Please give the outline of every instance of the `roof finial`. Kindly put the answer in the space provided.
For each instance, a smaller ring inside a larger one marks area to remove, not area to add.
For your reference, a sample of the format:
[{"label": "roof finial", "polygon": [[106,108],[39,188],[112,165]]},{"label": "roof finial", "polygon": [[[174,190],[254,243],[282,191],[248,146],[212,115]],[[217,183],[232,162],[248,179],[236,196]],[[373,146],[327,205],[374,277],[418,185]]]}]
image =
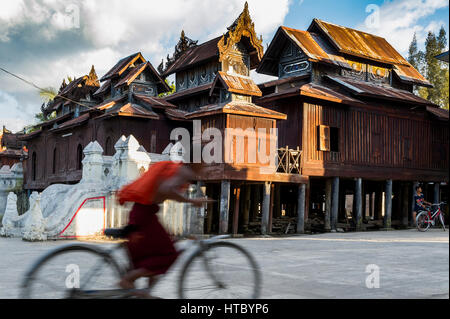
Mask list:
[{"label": "roof finial", "polygon": [[95,69],[93,64],[90,71],[90,72],[88,76],[88,80],[86,81],[86,85],[95,86],[100,86],[100,85]]}]

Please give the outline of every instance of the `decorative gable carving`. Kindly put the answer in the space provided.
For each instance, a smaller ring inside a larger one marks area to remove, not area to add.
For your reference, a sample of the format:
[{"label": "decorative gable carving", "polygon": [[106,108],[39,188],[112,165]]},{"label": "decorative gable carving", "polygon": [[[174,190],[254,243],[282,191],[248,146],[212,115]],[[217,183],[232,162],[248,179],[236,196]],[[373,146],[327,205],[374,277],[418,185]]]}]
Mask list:
[{"label": "decorative gable carving", "polygon": [[228,28],[229,31],[224,35],[223,35],[218,44],[219,54],[219,61],[223,63],[226,61],[234,68],[236,68],[242,72],[242,68],[246,61],[239,61],[239,57],[236,56],[236,52],[241,52],[239,45],[243,37],[248,38],[250,44],[256,51],[258,61],[261,61],[264,51],[262,43],[262,37],[258,38],[254,28],[254,24],[250,16],[248,8],[248,3],[246,2],[243,11],[236,21]]}]

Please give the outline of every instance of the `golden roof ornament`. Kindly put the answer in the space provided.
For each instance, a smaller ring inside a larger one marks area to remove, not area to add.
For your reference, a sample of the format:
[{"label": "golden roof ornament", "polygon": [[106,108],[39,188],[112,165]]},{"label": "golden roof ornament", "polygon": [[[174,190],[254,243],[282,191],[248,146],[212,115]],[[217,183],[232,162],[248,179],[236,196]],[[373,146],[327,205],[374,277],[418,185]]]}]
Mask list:
[{"label": "golden roof ornament", "polygon": [[97,76],[94,66],[95,65],[92,65],[91,70],[88,76],[85,84],[88,86],[93,86],[100,87],[100,83]]},{"label": "golden roof ornament", "polygon": [[241,41],[242,35],[248,38],[251,44],[256,50],[259,62],[262,58],[264,53],[264,49],[262,43],[262,36],[258,38],[255,29],[254,24],[250,16],[248,7],[248,3],[246,1],[243,11],[237,19],[228,29],[229,31],[225,34],[223,36],[219,42],[218,47],[220,56],[219,60],[222,61],[228,54],[232,50],[233,46]]}]

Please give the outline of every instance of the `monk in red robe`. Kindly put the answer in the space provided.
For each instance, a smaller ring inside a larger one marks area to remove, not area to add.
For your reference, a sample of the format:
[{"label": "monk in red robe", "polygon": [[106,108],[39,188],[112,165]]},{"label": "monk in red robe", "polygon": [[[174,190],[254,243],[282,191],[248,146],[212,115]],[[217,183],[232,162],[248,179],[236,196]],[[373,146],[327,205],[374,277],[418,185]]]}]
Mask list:
[{"label": "monk in red robe", "polygon": [[133,289],[135,280],[142,277],[148,277],[150,288],[154,283],[157,276],[166,273],[177,258],[178,254],[169,235],[158,220],[156,213],[160,210],[158,205],[167,200],[174,200],[179,202],[190,203],[197,207],[201,207],[205,203],[209,201],[205,198],[189,199],[182,194],[190,182],[196,180],[196,172],[191,168],[183,164],[169,161],[164,161],[151,165],[148,171],[135,181],[122,188],[118,193],[118,200],[121,205],[126,202],[135,202],[129,216],[127,242],[129,254],[134,268],[123,277],[119,284],[122,289]]}]

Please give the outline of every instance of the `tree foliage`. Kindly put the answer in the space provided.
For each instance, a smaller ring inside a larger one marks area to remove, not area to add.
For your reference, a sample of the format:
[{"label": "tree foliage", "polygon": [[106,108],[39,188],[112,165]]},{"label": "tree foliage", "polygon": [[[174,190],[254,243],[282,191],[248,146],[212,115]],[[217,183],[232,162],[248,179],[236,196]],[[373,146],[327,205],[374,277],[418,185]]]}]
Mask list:
[{"label": "tree foliage", "polygon": [[170,88],[170,91],[168,92],[162,93],[157,96],[160,97],[165,97],[170,95],[174,93],[175,93],[176,89],[176,87],[174,83],[175,82],[169,83],[167,79],[165,79],[165,81]]},{"label": "tree foliage", "polygon": [[447,38],[445,30],[442,26],[437,36],[430,30],[425,41],[425,51],[418,50],[418,47],[416,35],[415,34],[409,48],[408,62],[412,65],[420,72],[424,75],[433,86],[432,88],[421,87],[416,91],[420,96],[444,108],[449,109],[449,70],[448,63],[436,59],[436,56],[445,51],[447,46]]}]

